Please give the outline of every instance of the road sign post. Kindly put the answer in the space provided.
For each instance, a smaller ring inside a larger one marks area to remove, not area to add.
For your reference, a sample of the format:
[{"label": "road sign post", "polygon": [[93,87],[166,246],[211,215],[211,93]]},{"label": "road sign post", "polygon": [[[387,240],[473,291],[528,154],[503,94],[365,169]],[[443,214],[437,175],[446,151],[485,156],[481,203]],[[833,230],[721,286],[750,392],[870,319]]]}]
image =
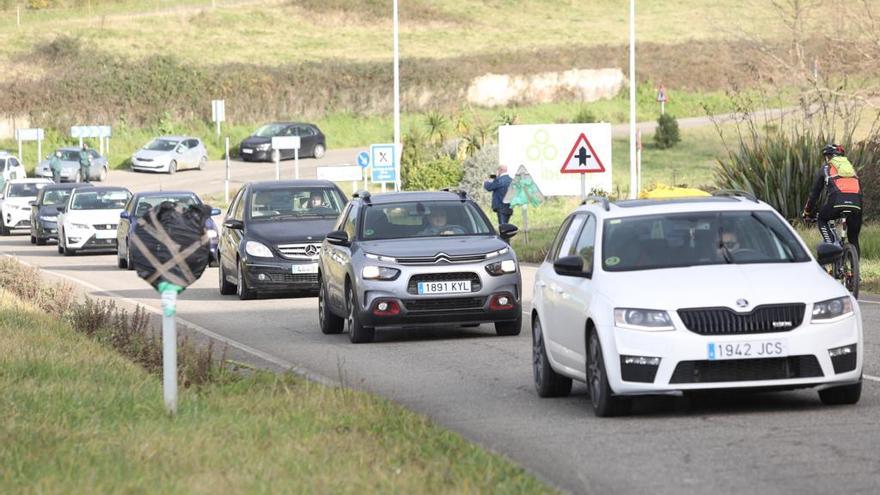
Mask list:
[{"label": "road sign post", "polygon": [[363,185],[364,190],[368,190],[368,180],[367,169],[370,164],[370,153],[364,151],[360,151],[357,156],[357,162],[358,166],[362,169],[362,173]]},{"label": "road sign post", "polygon": [[221,132],[221,122],[225,122],[225,100],[212,100],[212,120],[216,125],[216,133],[219,140]]},{"label": "road sign post", "polygon": [[284,150],[294,150],[295,174],[295,178],[299,180],[299,168],[298,151],[301,145],[301,140],[299,136],[276,136],[272,138],[271,145],[274,155],[275,153],[276,171],[276,180],[280,180],[280,162],[281,152]]},{"label": "road sign post", "polygon": [[163,396],[166,409],[169,414],[176,414],[178,398],[177,367],[177,338],[175,313],[177,290],[166,290],[161,293],[161,303],[163,311],[162,328],[163,358]]},{"label": "road sign post", "polygon": [[392,142],[385,144],[372,144],[370,150],[371,178],[373,183],[379,182],[382,186],[382,191],[385,192],[387,183],[397,184],[399,182],[397,161],[398,162],[396,147]]},{"label": "road sign post", "polygon": [[229,137],[226,137],[225,140],[225,188],[225,202],[228,206],[229,200],[229,193],[230,171],[230,167],[229,144]]},{"label": "road sign post", "polygon": [[15,134],[18,145],[18,159],[24,163],[23,156],[23,142],[28,141],[37,141],[38,153],[36,163],[37,165],[42,159],[42,149],[41,144],[44,137],[44,130],[41,128],[24,128],[16,130]]},{"label": "road sign post", "polygon": [[665,104],[668,100],[668,95],[665,86],[661,85],[658,90],[657,96],[656,97],[656,101],[660,103],[661,115],[665,115]]},{"label": "road sign post", "polygon": [[79,139],[79,146],[82,147],[84,138],[96,138],[99,140],[98,149],[101,154],[105,155],[109,153],[109,141],[112,135],[112,130],[111,126],[97,125],[79,125],[70,127],[70,133],[71,137]]}]

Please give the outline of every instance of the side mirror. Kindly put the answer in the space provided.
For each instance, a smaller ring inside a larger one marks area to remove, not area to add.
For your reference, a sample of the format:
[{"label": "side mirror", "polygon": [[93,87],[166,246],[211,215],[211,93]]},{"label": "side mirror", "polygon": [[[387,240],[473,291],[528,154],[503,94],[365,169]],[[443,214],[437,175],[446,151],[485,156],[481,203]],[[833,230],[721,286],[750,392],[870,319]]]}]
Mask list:
[{"label": "side mirror", "polygon": [[229,219],[224,222],[224,227],[231,229],[239,230],[243,230],[244,229],[244,225],[242,221],[240,220],[233,219]]},{"label": "side mirror", "polygon": [[327,234],[326,239],[330,244],[342,246],[346,246],[350,245],[350,241],[347,232],[340,230],[336,230],[338,231],[333,231]]},{"label": "side mirror", "polygon": [[60,206],[56,206],[56,210],[60,213],[62,213],[66,211],[66,206],[62,205],[58,205]]},{"label": "side mirror", "polygon": [[220,209],[218,208],[212,208],[211,211],[211,216],[216,216],[221,214],[222,213]]},{"label": "side mirror", "polygon": [[120,212],[120,215],[119,215],[121,219],[129,219],[131,215],[126,211],[124,210]]},{"label": "side mirror", "polygon": [[828,243],[822,242],[817,247],[817,260],[819,264],[824,265],[831,264],[842,258],[844,251],[840,245],[833,243]]},{"label": "side mirror", "polygon": [[31,206],[35,206],[37,205],[37,201],[33,200],[35,201],[29,201],[28,205],[29,204]]},{"label": "side mirror", "polygon": [[499,234],[502,238],[507,239],[511,238],[516,235],[518,231],[518,227],[512,224],[508,223],[500,224],[498,228],[499,230]]},{"label": "side mirror", "polygon": [[584,271],[584,260],[579,256],[569,256],[558,259],[554,263],[554,270],[558,275],[585,278],[591,278],[592,270]]}]

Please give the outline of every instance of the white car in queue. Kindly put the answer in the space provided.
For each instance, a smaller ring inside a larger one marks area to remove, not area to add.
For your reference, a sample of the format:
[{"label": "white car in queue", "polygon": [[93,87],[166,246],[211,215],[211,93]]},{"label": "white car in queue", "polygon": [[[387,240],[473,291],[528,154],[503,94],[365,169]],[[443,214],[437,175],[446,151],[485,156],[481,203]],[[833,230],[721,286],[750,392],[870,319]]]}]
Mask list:
[{"label": "white car in queue", "polygon": [[76,188],[70,195],[66,204],[58,207],[60,213],[57,220],[58,230],[58,253],[70,256],[82,251],[103,251],[115,253],[117,248],[117,229],[121,213],[131,196],[128,189],[120,187],[97,187],[87,186]]},{"label": "white car in queue", "polygon": [[10,235],[15,230],[26,230],[30,228],[31,203],[36,199],[40,189],[53,182],[51,180],[35,178],[23,178],[5,181],[0,190],[0,235]]},{"label": "white car in queue", "polygon": [[566,219],[535,279],[532,314],[534,379],[539,397],[567,396],[574,380],[586,382],[596,416],[628,414],[632,397],[713,389],[777,389],[816,388],[824,404],[854,404],[860,399],[863,356],[862,321],[857,301],[820,266],[842,256],[840,245],[819,244],[818,263],[791,227],[772,207],[744,193],[720,192],[711,197],[610,202],[599,197],[587,201]]}]

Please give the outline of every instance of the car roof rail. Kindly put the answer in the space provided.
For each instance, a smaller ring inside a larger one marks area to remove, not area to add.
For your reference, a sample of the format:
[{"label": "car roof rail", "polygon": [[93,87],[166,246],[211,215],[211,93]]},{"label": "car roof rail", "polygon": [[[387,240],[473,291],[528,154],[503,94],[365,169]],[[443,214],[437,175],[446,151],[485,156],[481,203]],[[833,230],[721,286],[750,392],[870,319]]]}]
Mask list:
[{"label": "car roof rail", "polygon": [[600,203],[605,211],[610,211],[610,203],[608,198],[602,196],[592,195],[582,201],[581,205],[585,205],[593,203]]},{"label": "car roof rail", "polygon": [[723,189],[712,192],[712,196],[723,197],[743,197],[756,203],[760,202],[753,194],[745,191],[729,189]]},{"label": "car roof rail", "polygon": [[462,202],[466,201],[468,199],[468,195],[467,191],[461,189],[447,188],[440,189],[445,192],[449,192],[457,194]]},{"label": "car roof rail", "polygon": [[353,194],[352,198],[358,198],[362,199],[364,203],[369,204],[371,203],[371,194],[369,191],[365,190],[361,190]]}]

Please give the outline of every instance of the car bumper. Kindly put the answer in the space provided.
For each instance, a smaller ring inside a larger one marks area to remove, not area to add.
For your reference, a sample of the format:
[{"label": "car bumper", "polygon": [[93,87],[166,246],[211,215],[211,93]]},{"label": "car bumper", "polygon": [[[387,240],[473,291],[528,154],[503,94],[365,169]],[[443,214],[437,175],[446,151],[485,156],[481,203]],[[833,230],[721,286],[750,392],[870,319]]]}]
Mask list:
[{"label": "car bumper", "polygon": [[[62,170],[60,178],[62,182],[74,182],[75,180],[77,171],[71,170]],[[53,179],[52,172],[47,170],[40,171],[36,171],[35,174],[36,177],[41,178]]]},{"label": "car bumper", "polygon": [[37,221],[37,222],[34,228],[35,233],[35,237],[48,240],[53,239],[57,239],[58,235],[57,222],[51,222]]},{"label": "car bumper", "polygon": [[[359,316],[363,325],[380,327],[443,325],[512,321],[521,317],[522,308],[521,293],[521,278],[519,272],[494,277],[486,273],[480,273],[482,266],[457,266],[453,268],[441,265],[426,267],[404,267],[400,276],[394,281],[361,280],[359,288]],[[428,274],[446,274],[455,272],[475,273],[480,281],[480,289],[461,294],[421,295],[413,292],[410,279]],[[383,302],[395,302],[399,311],[395,313],[378,311],[378,305]],[[507,304],[499,304],[498,297],[507,297]]]},{"label": "car bumper", "polygon": [[65,233],[65,247],[78,251],[102,251],[117,252],[117,240],[115,235],[115,231],[111,232],[113,237],[107,237],[111,234],[103,234],[99,235],[96,231],[86,232],[79,231],[69,234]]},{"label": "car bumper", "polygon": [[[245,148],[239,148],[239,156],[241,160],[246,161],[272,161],[272,154],[271,150],[258,150],[254,148]],[[244,149],[251,149],[254,150],[250,153],[244,152]]]},{"label": "car bumper", "polygon": [[[611,327],[600,333],[613,336],[613,345],[604,348],[604,357],[610,385],[616,394],[627,395],[656,394],[675,394],[690,390],[823,387],[857,382],[861,378],[864,351],[858,313],[835,323],[811,324],[808,317],[801,326],[789,332],[737,335],[704,336],[683,329],[667,332],[649,332]],[[780,357],[709,360],[709,344],[779,341],[785,341],[786,353]],[[625,364],[621,356],[648,357],[660,357],[660,363],[655,367],[645,364]],[[830,350],[855,345],[854,353],[831,358]]]},{"label": "car bumper", "polygon": [[169,169],[169,163],[165,162],[145,162],[134,160],[132,161],[131,167],[133,171],[152,172],[167,172]]},{"label": "car bumper", "polygon": [[15,230],[22,229],[30,229],[30,211],[21,210],[17,209],[9,209],[3,212],[3,217],[2,219],[3,223],[7,228]]},{"label": "car bumper", "polygon": [[[252,261],[245,262],[243,275],[246,279],[249,287],[259,292],[278,292],[317,291],[319,287],[318,283],[317,262],[268,260]],[[316,273],[293,273],[293,265],[303,266],[308,265],[314,265]]]}]

